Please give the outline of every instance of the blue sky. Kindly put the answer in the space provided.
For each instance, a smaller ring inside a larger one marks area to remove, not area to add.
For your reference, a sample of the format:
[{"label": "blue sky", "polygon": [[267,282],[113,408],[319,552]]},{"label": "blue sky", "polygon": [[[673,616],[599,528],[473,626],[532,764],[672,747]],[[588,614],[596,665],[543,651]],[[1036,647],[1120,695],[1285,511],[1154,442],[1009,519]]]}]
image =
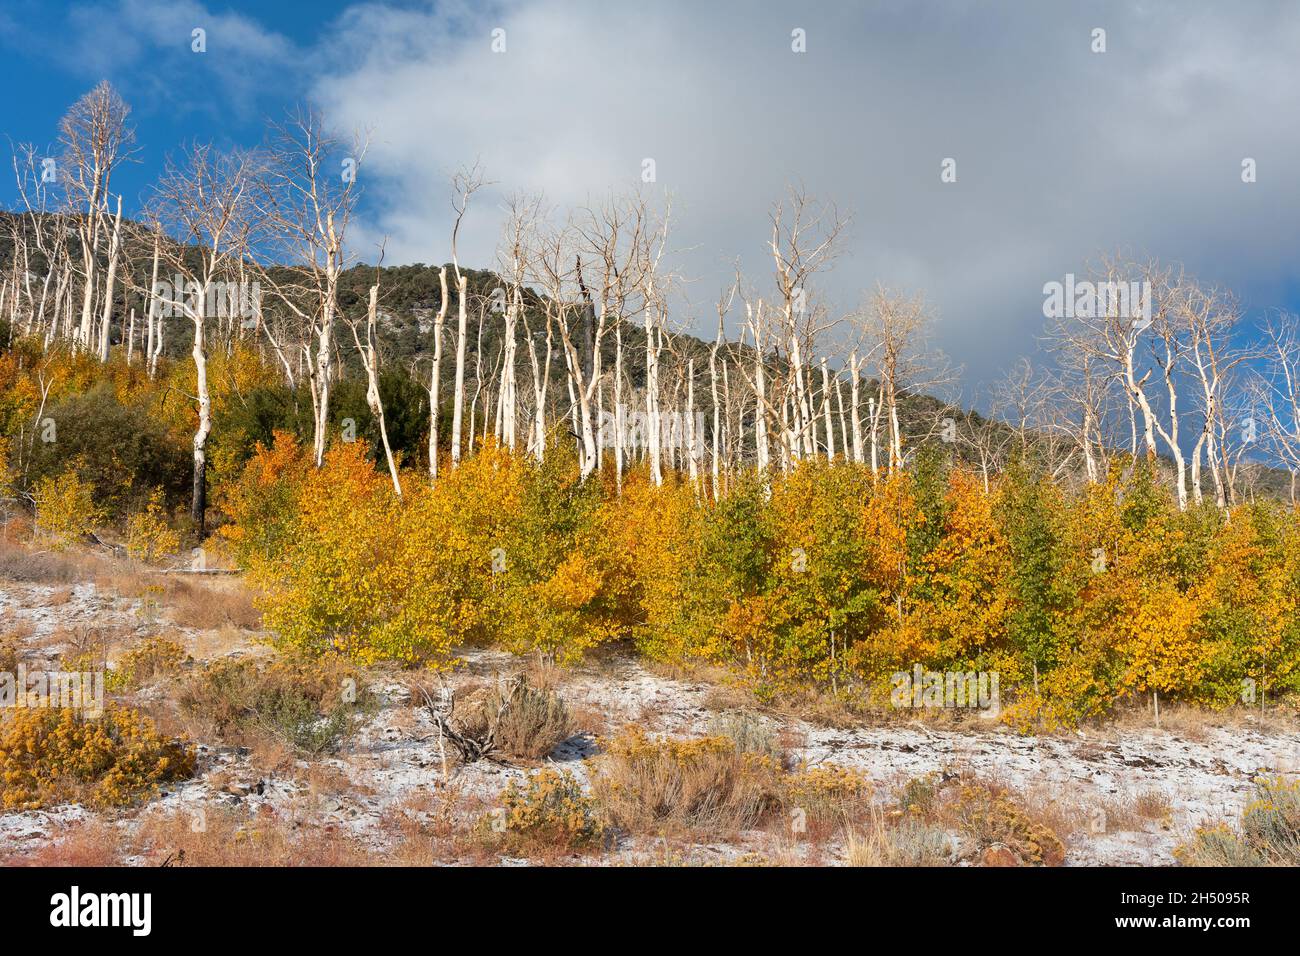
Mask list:
[{"label": "blue sky", "polygon": [[[0,79],[11,93],[3,108],[0,133],[17,143],[52,144],[57,134],[57,121],[69,105],[101,79],[111,80],[132,107],[139,161],[123,168],[119,182],[128,206],[143,196],[167,154],[192,141],[212,141],[222,145],[255,143],[261,138],[264,117],[278,116],[297,99],[309,97],[312,78],[296,67],[269,73],[256,57],[228,49],[222,24],[236,18],[247,19],[258,33],[296,52],[312,48],[349,4],[336,0],[278,0],[274,3],[167,5],[183,9],[174,26],[157,24],[153,14],[163,5],[72,3],[55,0],[7,0],[0,15]],[[201,56],[191,51],[190,29],[202,26],[208,29],[208,52]],[[0,197],[13,199],[12,177],[4,177]],[[242,83],[231,76],[251,66]],[[157,34],[170,28],[171,36]]]},{"label": "blue sky", "polygon": [[[372,134],[353,246],[362,255],[386,239],[387,263],[448,260],[449,176],[477,158],[495,182],[469,216],[462,239],[467,261],[490,266],[499,232],[501,199],[512,191],[536,192],[561,211],[615,190],[638,188],[643,157],[657,161],[656,198],[673,197],[675,265],[687,279],[678,325],[711,334],[713,303],[737,260],[758,293],[771,288],[767,211],[792,182],[853,216],[841,257],[814,292],[836,311],[851,310],[877,281],[926,294],[939,315],[938,342],[965,370],[966,401],[1040,343],[1043,286],[1117,249],[1180,264],[1202,279],[1232,289],[1252,317],[1300,305],[1300,4],[1257,0],[1225,5],[1204,0],[1049,4],[1020,0],[972,5],[961,0],[852,2],[557,0],[217,3],[194,0],[105,0],[77,3],[8,0],[0,13],[0,75],[10,93],[0,114],[0,132],[17,142],[52,143],[60,114],[83,92],[107,77],[132,106],[141,160],[118,178],[128,209],[136,207],[167,153],[194,139],[224,145],[257,143],[266,121],[309,99],[338,127]],[[940,162],[956,157],[958,183],[940,184]],[[1242,184],[1239,164],[1248,156],[1258,163],[1258,181]],[[190,30],[207,29],[207,53],[190,52]],[[492,29],[509,37],[505,56],[489,50]],[[806,54],[791,51],[791,29],[806,30]],[[1096,28],[1107,30],[1106,53],[1090,49]],[[0,201],[14,196],[7,176],[0,178]]]}]

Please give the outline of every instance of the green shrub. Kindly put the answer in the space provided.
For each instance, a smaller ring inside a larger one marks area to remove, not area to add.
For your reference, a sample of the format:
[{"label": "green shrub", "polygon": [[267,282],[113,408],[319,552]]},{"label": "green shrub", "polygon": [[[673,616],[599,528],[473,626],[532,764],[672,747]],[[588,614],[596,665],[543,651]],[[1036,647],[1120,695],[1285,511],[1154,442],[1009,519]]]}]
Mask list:
[{"label": "green shrub", "polygon": [[1175,849],[1175,856],[1183,865],[1200,866],[1258,866],[1262,865],[1293,866],[1300,865],[1300,781],[1287,781],[1280,778],[1265,778],[1254,782],[1255,796],[1242,814],[1239,832],[1225,825],[1197,829],[1191,840]]},{"label": "green shrub", "polygon": [[780,752],[771,728],[761,717],[748,711],[739,710],[725,712],[714,717],[708,724],[707,731],[709,735],[726,737],[734,743],[738,752],[760,754],[779,760]]},{"label": "green shrub", "polygon": [[191,679],[179,698],[185,712],[211,720],[218,733],[267,733],[305,753],[315,754],[338,749],[356,728],[362,717],[373,709],[373,697],[360,689],[359,676],[338,658],[328,657],[313,661],[282,657],[265,666],[244,657],[211,663]]},{"label": "green shrub", "polygon": [[114,518],[147,497],[149,489],[160,488],[169,500],[184,500],[189,489],[193,453],[182,439],[169,433],[157,414],[142,405],[123,404],[117,399],[111,383],[103,381],[84,393],[68,396],[46,410],[45,416],[54,421],[56,441],[34,443],[29,478],[34,481],[62,474],[70,462],[77,462],[78,477],[92,486],[95,502]]}]

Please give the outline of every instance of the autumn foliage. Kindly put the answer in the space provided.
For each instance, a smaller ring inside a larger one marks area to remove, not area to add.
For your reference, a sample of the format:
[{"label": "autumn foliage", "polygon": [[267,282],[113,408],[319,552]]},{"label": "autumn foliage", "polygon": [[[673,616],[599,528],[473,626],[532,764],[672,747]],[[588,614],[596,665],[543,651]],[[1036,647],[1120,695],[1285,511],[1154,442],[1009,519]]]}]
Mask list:
[{"label": "autumn foliage", "polygon": [[489,644],[566,663],[618,641],[662,663],[724,665],[761,697],[811,687],[860,700],[883,700],[891,673],[921,665],[928,670],[999,673],[1006,719],[1023,728],[1068,725],[1106,713],[1122,700],[1153,695],[1217,707],[1281,696],[1300,688],[1299,522],[1295,513],[1272,504],[1243,505],[1226,516],[1210,508],[1180,511],[1143,467],[1071,494],[1023,464],[992,483],[932,455],[912,471],[877,477],[853,463],[806,462],[787,475],[742,478],[716,501],[681,476],[655,486],[642,470],[627,475],[621,489],[597,476],[581,482],[575,460],[560,448],[540,463],[489,445],[432,484],[413,475],[399,499],[362,442],[338,443],[316,470],[293,438],[282,435],[256,453],[225,495],[232,522],[225,531],[261,592],[267,624],[289,646],[316,652],[337,651],[361,661],[447,666],[459,645]]}]

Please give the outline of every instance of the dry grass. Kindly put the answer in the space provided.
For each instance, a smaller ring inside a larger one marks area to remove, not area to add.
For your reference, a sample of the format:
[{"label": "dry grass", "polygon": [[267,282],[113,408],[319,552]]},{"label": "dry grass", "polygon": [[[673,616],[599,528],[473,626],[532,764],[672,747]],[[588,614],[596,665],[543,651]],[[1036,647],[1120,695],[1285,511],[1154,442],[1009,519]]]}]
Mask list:
[{"label": "dry grass", "polygon": [[60,587],[53,590],[48,594],[44,596],[44,600],[40,602],[41,606],[50,607],[56,607],[64,605],[70,602],[73,596],[73,587]]},{"label": "dry grass", "polygon": [[285,866],[365,866],[383,862],[381,855],[370,850],[349,834],[334,826],[270,813],[252,814],[238,810],[206,808],[200,815],[197,811],[146,815],[130,844],[131,853],[143,857],[147,865],[182,865],[228,867]]},{"label": "dry grass", "polygon": [[1179,702],[1161,702],[1159,727],[1157,729],[1150,701],[1133,701],[1116,709],[1100,730],[1108,736],[1118,736],[1135,731],[1158,731],[1195,742],[1203,742],[1215,731],[1250,729],[1265,733],[1294,733],[1299,725],[1295,704],[1269,697],[1267,706],[1239,704],[1220,710]]},{"label": "dry grass", "polygon": [[1082,808],[1082,812],[1087,816],[1089,829],[1098,832],[1137,832],[1145,830],[1150,823],[1168,824],[1172,816],[1172,801],[1165,791],[1158,789],[1145,789],[1129,795],[1099,799]]},{"label": "dry grass", "polygon": [[63,646],[62,665],[64,670],[79,671],[101,671],[107,669],[107,662],[115,655],[116,649],[124,646],[133,633],[133,629],[119,625],[111,626],[77,625],[71,628],[56,629],[44,643],[47,646]]},{"label": "dry grass", "polygon": [[654,741],[634,726],[610,741],[599,758],[591,790],[615,824],[633,832],[658,832],[679,828],[704,829],[716,837],[755,826],[776,803],[779,770],[769,758],[739,751],[731,740],[724,737]]},{"label": "dry grass", "polygon": [[103,867],[120,865],[122,861],[122,833],[115,825],[99,820],[90,820],[72,826],[51,841],[22,856],[16,856],[4,861],[5,865],[44,867]]},{"label": "dry grass", "polygon": [[720,712],[732,710],[744,710],[754,708],[755,700],[751,692],[732,681],[728,681],[724,679],[717,682],[710,682],[708,690],[703,699],[703,706],[711,711]]},{"label": "dry grass", "polygon": [[253,605],[252,595],[236,581],[228,579],[198,582],[166,575],[165,591],[162,597],[169,619],[177,625],[205,631],[231,626],[244,630],[258,630],[261,626],[261,614]]},{"label": "dry grass", "polygon": [[866,826],[850,830],[846,842],[846,863],[858,867],[924,867],[953,865],[951,842],[943,829],[923,820],[907,816],[891,820],[880,808],[873,808]]},{"label": "dry grass", "polygon": [[272,647],[257,636],[232,625],[225,625],[214,630],[202,631],[192,635],[188,635],[185,642],[192,657],[201,660],[213,660],[237,654],[268,658],[274,656],[275,652]]},{"label": "dry grass", "polygon": [[85,580],[104,566],[98,556],[73,551],[65,552],[52,552],[7,540],[0,543],[0,579],[23,583],[51,585],[71,585]]},{"label": "dry grass", "polygon": [[608,711],[600,707],[580,702],[569,706],[572,725],[575,733],[585,733],[597,737],[609,736],[613,729]]}]

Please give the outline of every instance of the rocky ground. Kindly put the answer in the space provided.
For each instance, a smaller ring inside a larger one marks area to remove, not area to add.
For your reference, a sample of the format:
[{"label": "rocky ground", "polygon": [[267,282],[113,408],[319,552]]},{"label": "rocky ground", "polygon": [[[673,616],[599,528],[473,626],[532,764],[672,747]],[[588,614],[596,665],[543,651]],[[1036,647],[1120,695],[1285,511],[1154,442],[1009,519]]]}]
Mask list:
[{"label": "rocky ground", "polygon": [[[1158,728],[1138,723],[1040,737],[1024,736],[977,720],[959,728],[921,724],[825,726],[794,715],[764,714],[791,762],[855,767],[871,778],[881,801],[889,800],[907,780],[927,775],[991,778],[1052,811],[1068,848],[1067,865],[1171,865],[1173,847],[1199,824],[1236,820],[1259,772],[1300,772],[1300,722],[1237,714]],[[209,814],[234,808],[252,818],[269,817],[348,838],[381,861],[403,821],[449,813],[467,825],[493,807],[506,783],[539,767],[483,761],[445,771],[434,726],[400,673],[381,673],[373,681],[378,707],[339,753],[307,760],[291,755],[272,760],[252,749],[199,738],[198,774],[139,809],[100,815],[76,805],[0,814],[0,859],[18,861],[56,845],[79,827],[96,820],[128,837],[151,818],[170,816],[202,822]],[[214,628],[171,621],[166,607],[148,598],[123,598],[105,583],[48,584],[0,580],[0,631],[18,634],[30,655],[28,666],[59,659],[89,628],[110,629],[119,648],[138,636],[164,632],[183,644],[196,662],[232,655],[268,653],[257,632],[227,624]],[[617,658],[552,675],[581,729],[543,761],[587,780],[587,759],[598,752],[598,736],[630,723],[669,736],[702,736],[715,716],[734,703],[734,694],[710,681],[664,677],[633,660]],[[835,862],[843,858],[842,845],[806,846],[797,836],[769,830],[740,833],[718,843],[688,841],[669,847],[645,838],[628,838],[585,862],[726,862],[758,857],[779,862]],[[515,674],[523,665],[508,654],[471,649],[447,682],[453,688]],[[1124,809],[1153,796],[1168,809],[1152,819]],[[486,862],[433,850],[430,862]],[[124,852],[121,863],[159,863],[151,854]],[[228,580],[210,586],[238,587]]]}]

